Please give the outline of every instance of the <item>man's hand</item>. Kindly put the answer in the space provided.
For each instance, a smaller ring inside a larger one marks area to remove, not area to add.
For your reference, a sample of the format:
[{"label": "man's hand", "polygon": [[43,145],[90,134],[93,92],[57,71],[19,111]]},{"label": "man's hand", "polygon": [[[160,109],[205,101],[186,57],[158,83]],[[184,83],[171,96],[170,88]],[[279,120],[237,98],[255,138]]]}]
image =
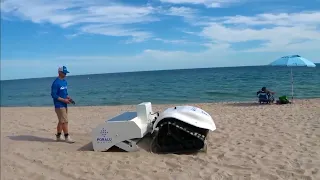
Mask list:
[{"label": "man's hand", "polygon": [[68,99],[66,99],[59,97],[58,100],[64,103],[69,104],[70,104],[70,100]]},{"label": "man's hand", "polygon": [[69,96],[66,98],[68,99],[70,103],[75,104],[74,100]]},{"label": "man's hand", "polygon": [[64,99],[63,102],[67,104],[70,104],[70,102],[71,104],[70,99]]}]

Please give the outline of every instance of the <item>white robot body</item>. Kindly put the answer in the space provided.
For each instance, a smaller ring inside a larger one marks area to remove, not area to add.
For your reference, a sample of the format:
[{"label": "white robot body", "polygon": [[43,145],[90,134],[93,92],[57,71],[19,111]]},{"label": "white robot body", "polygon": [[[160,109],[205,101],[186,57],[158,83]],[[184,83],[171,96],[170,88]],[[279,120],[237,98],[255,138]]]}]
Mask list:
[{"label": "white robot body", "polygon": [[191,106],[178,106],[169,108],[161,113],[153,113],[151,102],[143,102],[145,103],[138,104],[136,108],[136,112],[126,112],[119,115],[98,125],[92,132],[92,142],[94,151],[106,151],[113,146],[117,146],[119,148],[129,152],[139,150],[137,143],[145,136],[150,133],[153,137],[153,140],[151,144],[151,151],[161,153],[176,153],[188,151],[197,151],[201,149],[205,146],[205,140],[209,131],[214,131],[216,128],[215,124],[211,116],[203,110],[199,108]]}]

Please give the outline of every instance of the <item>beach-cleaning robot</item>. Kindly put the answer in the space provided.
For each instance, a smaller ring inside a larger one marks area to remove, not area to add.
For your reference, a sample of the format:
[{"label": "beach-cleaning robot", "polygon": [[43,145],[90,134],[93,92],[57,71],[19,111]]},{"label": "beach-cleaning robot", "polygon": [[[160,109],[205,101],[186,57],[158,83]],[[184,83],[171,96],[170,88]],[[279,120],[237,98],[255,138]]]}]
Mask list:
[{"label": "beach-cleaning robot", "polygon": [[126,112],[104,122],[92,130],[92,142],[94,151],[106,151],[112,147],[116,146],[121,149],[128,152],[140,150],[137,144],[145,135],[150,134],[152,138],[150,149],[152,153],[172,153],[195,152],[206,148],[206,139],[209,131],[214,131],[216,128],[215,124],[211,116],[206,112],[198,107],[190,106],[177,106],[169,108],[162,112],[153,112],[151,102],[144,102],[136,106],[136,112]]}]

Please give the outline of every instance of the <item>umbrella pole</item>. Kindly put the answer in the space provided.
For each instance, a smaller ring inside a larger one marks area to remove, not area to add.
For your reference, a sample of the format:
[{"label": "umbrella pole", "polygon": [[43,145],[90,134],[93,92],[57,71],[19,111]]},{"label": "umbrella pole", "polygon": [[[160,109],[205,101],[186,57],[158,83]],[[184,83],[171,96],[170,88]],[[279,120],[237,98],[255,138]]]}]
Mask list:
[{"label": "umbrella pole", "polygon": [[291,68],[291,83],[292,87],[291,90],[292,100],[292,104],[293,102],[293,93],[294,95],[293,90],[293,77],[292,66]]}]

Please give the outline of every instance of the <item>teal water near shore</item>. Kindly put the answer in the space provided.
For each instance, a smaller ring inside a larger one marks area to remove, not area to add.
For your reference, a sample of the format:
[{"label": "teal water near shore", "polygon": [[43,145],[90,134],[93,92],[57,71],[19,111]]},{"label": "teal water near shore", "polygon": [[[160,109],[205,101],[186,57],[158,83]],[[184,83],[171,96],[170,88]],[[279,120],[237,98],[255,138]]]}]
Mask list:
[{"label": "teal water near shore", "polygon": [[[280,95],[291,95],[291,87],[290,68],[286,67],[254,66],[250,67],[237,67],[215,68],[176,70],[153,71],[105,74],[73,76],[67,78],[69,86],[68,87],[69,94],[74,98],[77,106],[116,105],[133,104],[137,104],[144,101],[149,101],[155,104],[186,103],[222,102],[231,101],[256,101],[256,93],[263,85],[277,92],[276,97]],[[50,90],[51,84],[55,77],[50,78],[45,78],[1,81],[1,106],[52,106],[52,100],[50,94]],[[295,98],[320,98],[320,64],[315,68],[309,68],[301,67],[293,68],[294,78],[294,88]]]}]

